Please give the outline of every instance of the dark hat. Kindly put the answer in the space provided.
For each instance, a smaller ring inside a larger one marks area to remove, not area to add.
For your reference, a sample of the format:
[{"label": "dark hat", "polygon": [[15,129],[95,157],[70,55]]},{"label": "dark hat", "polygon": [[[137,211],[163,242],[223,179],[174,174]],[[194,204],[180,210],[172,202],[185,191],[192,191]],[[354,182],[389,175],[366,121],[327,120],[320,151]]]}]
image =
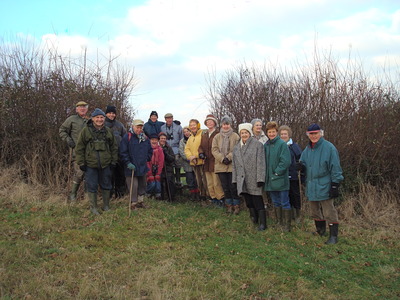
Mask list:
[{"label": "dark hat", "polygon": [[152,115],[156,115],[158,118],[158,113],[156,111],[152,111],[150,114],[150,118]]},{"label": "dark hat", "polygon": [[152,139],[159,139],[159,136],[156,134],[154,133],[150,135],[149,138]]},{"label": "dark hat", "polygon": [[99,108],[97,108],[91,113],[91,117],[95,117],[96,116],[101,115],[105,117],[105,113]]},{"label": "dark hat", "polygon": [[116,107],[111,105],[108,105],[106,109],[106,113],[105,111],[106,114],[112,112],[116,114]]},{"label": "dark hat", "polygon": [[316,123],[311,124],[309,127],[308,125],[307,132],[307,133],[311,133],[320,131],[321,129],[321,127]]},{"label": "dark hat", "polygon": [[226,116],[223,116],[221,120],[221,124],[232,124],[232,120],[229,116],[225,115]]},{"label": "dark hat", "polygon": [[216,127],[218,124],[217,120],[214,115],[210,114],[209,113],[206,117],[206,118],[204,122],[205,126],[207,124],[205,123],[209,120],[215,121],[214,122]]}]

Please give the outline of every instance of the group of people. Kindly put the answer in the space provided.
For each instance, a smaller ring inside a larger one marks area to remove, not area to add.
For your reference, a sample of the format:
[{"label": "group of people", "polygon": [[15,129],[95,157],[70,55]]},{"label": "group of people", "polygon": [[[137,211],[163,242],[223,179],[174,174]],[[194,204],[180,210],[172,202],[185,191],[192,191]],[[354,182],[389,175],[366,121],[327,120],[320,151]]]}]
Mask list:
[{"label": "group of people", "polygon": [[310,202],[312,217],[315,221],[316,235],[325,236],[327,223],[329,226],[329,238],[326,244],[335,244],[338,240],[338,215],[333,202],[334,198],[339,197],[339,185],[343,178],[338,152],[333,144],[324,139],[324,132],[318,124],[314,123],[309,126],[306,133],[310,141],[304,150],[292,140],[292,129],[286,125],[279,126],[273,121],[266,123],[264,133],[262,120],[254,119],[249,123],[239,124],[237,134],[232,127],[232,119],[225,115],[219,122],[213,114],[207,115],[204,122],[206,129],[201,129],[201,123],[196,119],[190,119],[188,126],[182,127],[170,112],[164,115],[165,122],[159,121],[157,111],[152,111],[147,122],[137,119],[133,120],[131,128],[127,131],[121,123],[116,120],[116,108],[108,105],[105,113],[98,107],[92,112],[90,119],[86,119],[88,104],[81,101],[76,104],[76,115],[71,116],[60,126],[60,136],[71,149],[75,169],[70,200],[75,201],[80,183],[85,175],[86,191],[89,199],[92,213],[99,214],[97,207],[97,191],[99,185],[102,191],[103,210],[108,210],[110,197],[113,193],[117,197],[123,195],[126,185],[130,193],[131,209],[145,207],[144,200],[145,196],[174,201],[177,189],[181,188],[181,168],[185,173],[186,181],[192,200],[210,200],[215,206],[226,207],[227,214],[240,214],[240,200],[244,199],[252,221],[261,232],[267,228],[266,199],[271,198],[278,226],[286,232],[291,231],[291,221],[300,221],[301,203],[301,187],[305,185],[307,198]]}]

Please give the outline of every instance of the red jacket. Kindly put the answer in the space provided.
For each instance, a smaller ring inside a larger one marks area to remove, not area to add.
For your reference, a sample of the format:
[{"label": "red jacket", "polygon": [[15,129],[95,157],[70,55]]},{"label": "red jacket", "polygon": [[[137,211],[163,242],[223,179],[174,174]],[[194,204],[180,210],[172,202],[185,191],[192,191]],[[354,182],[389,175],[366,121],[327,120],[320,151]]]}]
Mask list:
[{"label": "red jacket", "polygon": [[[151,159],[147,164],[149,170],[147,173],[147,182],[158,181],[162,180],[161,179],[160,175],[161,175],[164,165],[164,154],[162,149],[158,144],[153,150],[153,154]],[[154,170],[154,175],[153,173]]]}]

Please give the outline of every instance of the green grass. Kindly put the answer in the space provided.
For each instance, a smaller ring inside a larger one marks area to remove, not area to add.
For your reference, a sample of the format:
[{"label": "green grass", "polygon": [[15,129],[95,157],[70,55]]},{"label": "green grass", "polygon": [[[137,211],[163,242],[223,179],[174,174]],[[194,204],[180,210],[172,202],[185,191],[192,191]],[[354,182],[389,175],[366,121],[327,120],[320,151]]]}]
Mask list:
[{"label": "green grass", "polygon": [[1,236],[0,241],[0,289],[2,299],[226,299],[396,299],[400,298],[399,259],[399,242],[389,230],[368,231],[344,224],[340,226],[339,244],[329,246],[324,244],[326,238],[315,237],[307,232],[313,229],[311,221],[306,220],[302,225],[285,234],[274,228],[271,223],[265,232],[258,232],[250,222],[247,211],[242,211],[239,216],[226,216],[222,209],[205,206],[198,203],[172,203],[149,201],[151,208],[134,211],[128,219],[126,199],[111,204],[113,210],[96,218],[90,215],[86,203],[72,206],[59,203],[45,202],[22,207],[5,199],[0,199]]}]

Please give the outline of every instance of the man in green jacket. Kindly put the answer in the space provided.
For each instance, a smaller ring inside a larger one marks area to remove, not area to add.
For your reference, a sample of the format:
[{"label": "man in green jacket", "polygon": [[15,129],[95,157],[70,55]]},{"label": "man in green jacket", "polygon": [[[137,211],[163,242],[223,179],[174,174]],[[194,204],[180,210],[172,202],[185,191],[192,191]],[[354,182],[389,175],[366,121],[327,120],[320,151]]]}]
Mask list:
[{"label": "man in green jacket", "polygon": [[86,115],[88,111],[88,105],[85,101],[81,101],[76,104],[76,114],[69,117],[62,124],[59,129],[59,134],[62,140],[65,141],[72,152],[72,157],[71,155],[74,171],[72,189],[69,198],[70,201],[76,201],[77,196],[77,192],[79,188],[80,184],[83,180],[84,176],[84,172],[80,170],[78,166],[75,161],[75,151],[74,151],[78,138],[79,134],[86,124],[88,119]]},{"label": "man in green jacket", "polygon": [[323,138],[323,131],[319,125],[314,123],[308,127],[307,132],[310,141],[306,148],[302,153],[299,164],[297,166],[297,170],[305,170],[306,174],[306,193],[307,197],[310,202],[312,216],[315,222],[317,233],[321,236],[325,235],[326,229],[326,222],[328,222],[330,231],[330,236],[326,244],[336,244],[338,241],[338,214],[334,204],[333,200],[339,196],[339,185],[343,178],[338,152],[334,145]]},{"label": "man in green jacket", "polygon": [[112,172],[118,160],[118,145],[111,129],[105,126],[105,114],[101,109],[97,108],[91,114],[92,119],[87,122],[87,126],[83,128],[79,136],[75,150],[76,154],[76,162],[79,166],[81,170],[85,172],[85,178],[90,202],[91,212],[96,215],[100,215],[97,209],[97,192],[99,184],[102,190],[103,208],[104,211],[109,210],[110,191],[112,187],[111,180],[112,176]]}]

